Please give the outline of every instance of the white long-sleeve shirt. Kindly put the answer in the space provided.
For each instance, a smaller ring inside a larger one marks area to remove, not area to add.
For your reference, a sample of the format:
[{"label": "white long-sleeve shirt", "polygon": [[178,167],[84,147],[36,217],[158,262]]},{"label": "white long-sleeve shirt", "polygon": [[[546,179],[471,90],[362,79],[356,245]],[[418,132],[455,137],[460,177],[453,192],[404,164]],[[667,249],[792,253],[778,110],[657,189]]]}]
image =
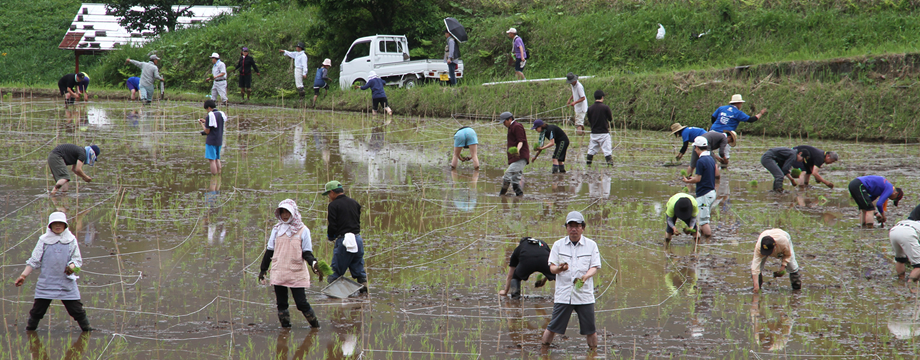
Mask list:
[{"label": "white long-sleeve shirt", "polygon": [[306,76],[308,73],[308,57],[304,51],[297,51],[293,52],[284,50],[284,55],[294,59],[296,69],[300,69],[301,73],[297,75]]}]

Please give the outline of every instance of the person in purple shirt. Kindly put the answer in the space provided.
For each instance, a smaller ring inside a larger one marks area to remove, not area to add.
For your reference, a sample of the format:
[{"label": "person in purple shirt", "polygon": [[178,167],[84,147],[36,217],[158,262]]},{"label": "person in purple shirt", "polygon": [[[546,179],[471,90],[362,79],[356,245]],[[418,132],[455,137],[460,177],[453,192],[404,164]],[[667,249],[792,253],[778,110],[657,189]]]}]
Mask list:
[{"label": "person in purple shirt", "polygon": [[506,31],[507,36],[513,40],[512,54],[515,60],[514,67],[516,76],[521,80],[526,80],[523,71],[528,56],[522,39],[517,34],[517,30],[513,27]]},{"label": "person in purple shirt", "polygon": [[675,123],[671,125],[671,134],[681,138],[683,143],[682,147],[676,157],[676,160],[680,160],[684,155],[689,146],[697,136],[703,136],[707,132],[705,129],[694,127],[683,126],[679,123]]},{"label": "person in purple shirt", "polygon": [[[874,215],[882,227],[887,220],[887,200],[892,199],[896,207],[903,196],[902,189],[896,187],[884,177],[871,175],[859,177],[851,181],[849,185],[849,191],[853,199],[855,200],[860,211],[860,226],[867,228],[875,227],[869,212],[874,210]],[[875,210],[871,203],[876,200]]]}]

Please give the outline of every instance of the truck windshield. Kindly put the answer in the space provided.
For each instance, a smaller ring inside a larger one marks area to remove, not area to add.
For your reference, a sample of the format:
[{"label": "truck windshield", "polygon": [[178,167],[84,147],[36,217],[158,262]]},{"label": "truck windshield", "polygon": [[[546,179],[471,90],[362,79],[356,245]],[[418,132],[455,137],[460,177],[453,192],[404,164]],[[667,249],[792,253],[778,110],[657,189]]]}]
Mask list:
[{"label": "truck windshield", "polygon": [[357,58],[366,57],[370,55],[370,41],[364,41],[353,44],[347,55],[346,54],[345,62],[349,62]]}]

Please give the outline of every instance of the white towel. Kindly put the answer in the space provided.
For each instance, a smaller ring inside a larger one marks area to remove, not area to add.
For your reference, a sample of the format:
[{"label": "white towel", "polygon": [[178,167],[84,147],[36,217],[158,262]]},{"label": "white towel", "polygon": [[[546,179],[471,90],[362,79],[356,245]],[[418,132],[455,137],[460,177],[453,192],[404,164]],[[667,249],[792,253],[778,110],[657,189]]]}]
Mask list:
[{"label": "white towel", "polygon": [[346,248],[346,250],[350,253],[357,253],[358,251],[358,246],[355,237],[356,236],[352,233],[346,233],[343,240],[343,244]]}]

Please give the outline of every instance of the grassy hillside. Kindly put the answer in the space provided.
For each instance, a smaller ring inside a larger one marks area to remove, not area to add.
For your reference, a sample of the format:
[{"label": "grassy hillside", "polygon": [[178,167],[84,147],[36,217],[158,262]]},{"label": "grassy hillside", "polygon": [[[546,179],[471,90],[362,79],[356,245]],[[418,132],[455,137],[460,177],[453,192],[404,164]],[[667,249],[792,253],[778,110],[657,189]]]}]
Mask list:
[{"label": "grassy hillside", "polygon": [[[37,84],[41,83],[56,84],[57,79],[69,72],[73,72],[74,57],[72,52],[57,49],[81,4],[80,0],[48,0],[12,1],[0,1],[0,53],[0,80],[4,85],[17,84]],[[81,62],[91,63],[98,59],[89,56],[81,58]]]}]

